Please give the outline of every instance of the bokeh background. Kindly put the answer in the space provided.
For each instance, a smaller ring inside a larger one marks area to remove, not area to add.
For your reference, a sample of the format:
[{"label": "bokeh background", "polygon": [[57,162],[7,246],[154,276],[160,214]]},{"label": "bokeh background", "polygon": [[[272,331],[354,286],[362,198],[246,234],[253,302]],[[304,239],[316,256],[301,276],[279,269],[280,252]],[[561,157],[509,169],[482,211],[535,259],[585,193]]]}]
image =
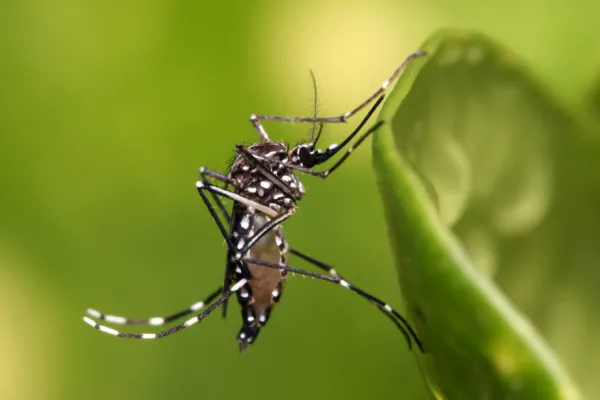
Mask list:
[{"label": "bokeh background", "polygon": [[[427,398],[422,378],[398,331],[366,302],[331,284],[292,277],[283,299],[256,344],[240,357],[235,339],[240,323],[235,303],[226,322],[216,314],[194,328],[159,342],[119,340],[93,331],[80,320],[86,306],[121,315],[148,316],[173,312],[202,298],[222,282],[225,246],[193,186],[201,165],[224,171],[237,144],[257,140],[247,118],[252,112],[293,115],[313,113],[310,68],[316,73],[320,114],[343,113],[371,93],[404,57],[436,29],[448,26],[479,29],[512,48],[571,109],[585,109],[587,95],[600,70],[600,5],[592,0],[479,2],[475,1],[291,1],[215,2],[169,1],[83,2],[71,0],[0,2],[0,302],[0,399],[136,399],[195,398],[298,399]],[[291,245],[335,266],[352,281],[397,305],[402,305],[367,145],[328,181],[304,178],[308,193],[295,217],[284,225]],[[593,366],[600,366],[600,352],[591,352],[585,362],[569,356],[568,342],[577,342],[577,335],[554,337],[564,345],[558,350],[585,393],[592,393],[595,383]],[[579,315],[580,328],[591,297],[574,296],[561,313],[551,313],[553,296],[546,295],[542,306],[528,308],[543,313],[547,325],[558,325],[564,315]],[[293,142],[306,137],[311,127],[267,124],[272,137]],[[323,144],[340,141],[348,127],[326,128]],[[510,275],[520,286],[518,302],[532,305],[523,288],[524,275]],[[578,293],[577,277],[569,280],[568,293]],[[509,296],[511,284],[502,283]]]}]

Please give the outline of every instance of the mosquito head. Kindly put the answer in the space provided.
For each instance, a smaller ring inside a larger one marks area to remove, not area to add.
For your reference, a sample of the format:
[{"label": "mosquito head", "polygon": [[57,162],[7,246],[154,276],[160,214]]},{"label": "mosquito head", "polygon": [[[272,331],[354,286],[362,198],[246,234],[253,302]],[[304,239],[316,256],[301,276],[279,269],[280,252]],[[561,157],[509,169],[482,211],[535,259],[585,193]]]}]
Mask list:
[{"label": "mosquito head", "polygon": [[316,148],[316,143],[320,135],[321,131],[320,129],[315,140],[309,143],[300,144],[291,149],[289,153],[289,163],[295,165],[306,168],[311,168],[324,162],[331,157],[331,156],[339,145],[335,144],[332,145],[324,151]]}]

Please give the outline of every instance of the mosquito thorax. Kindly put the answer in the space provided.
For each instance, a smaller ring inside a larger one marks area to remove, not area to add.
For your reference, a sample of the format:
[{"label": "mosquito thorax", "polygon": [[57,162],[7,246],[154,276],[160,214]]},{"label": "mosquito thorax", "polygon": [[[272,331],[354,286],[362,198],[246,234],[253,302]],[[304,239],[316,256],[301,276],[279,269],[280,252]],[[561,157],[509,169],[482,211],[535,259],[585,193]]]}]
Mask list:
[{"label": "mosquito thorax", "polygon": [[[279,212],[285,211],[296,207],[296,200],[301,200],[305,188],[288,164],[293,164],[289,158],[290,153],[284,143],[268,141],[247,146],[248,151],[260,159],[266,161],[265,165],[273,175],[280,179],[270,179],[259,170],[257,166],[240,154],[236,157],[231,168],[229,176],[235,184],[236,191],[244,196],[269,207]],[[290,195],[289,189],[293,190],[298,194],[295,196]]]}]

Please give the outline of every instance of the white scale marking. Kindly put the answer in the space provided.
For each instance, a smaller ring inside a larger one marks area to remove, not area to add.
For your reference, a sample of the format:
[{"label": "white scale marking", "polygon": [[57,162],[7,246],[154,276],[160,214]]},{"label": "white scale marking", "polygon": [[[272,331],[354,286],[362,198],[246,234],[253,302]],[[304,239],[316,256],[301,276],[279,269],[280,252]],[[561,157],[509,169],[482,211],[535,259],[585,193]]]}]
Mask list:
[{"label": "white scale marking", "polygon": [[281,192],[277,192],[273,197],[274,200],[276,200],[280,198],[286,196]]},{"label": "white scale marking", "polygon": [[255,193],[257,192],[257,188],[253,187],[249,187],[245,190],[250,193]]},{"label": "white scale marking", "polygon": [[97,319],[101,319],[102,315],[100,312],[94,309],[88,308],[86,311],[87,314]]},{"label": "white scale marking", "polygon": [[258,195],[261,197],[263,197],[265,193],[262,187],[260,188],[258,188]]},{"label": "white scale marking", "polygon": [[337,148],[338,146],[338,144],[333,144],[329,146],[327,150],[330,151],[331,151]]},{"label": "white scale marking", "polygon": [[203,308],[204,306],[204,302],[200,301],[190,306],[190,310],[195,311],[197,311]]},{"label": "white scale marking", "polygon": [[149,321],[150,324],[155,326],[164,324],[165,320],[164,318],[160,317],[152,317],[154,318],[150,318]]},{"label": "white scale marking", "polygon": [[250,225],[249,216],[247,213],[242,219],[240,223],[241,227],[245,230],[247,230],[248,229]]},{"label": "white scale marking", "polygon": [[198,322],[199,322],[199,318],[197,316],[190,319],[183,324],[185,326],[183,327],[188,327]]},{"label": "white scale marking", "polygon": [[274,297],[278,297],[279,295],[279,291],[276,289],[272,291],[272,296]]},{"label": "white scale marking", "polygon": [[247,279],[243,279],[239,281],[231,288],[232,293],[233,292],[235,292],[241,288],[248,282]]},{"label": "white scale marking", "polygon": [[242,238],[241,237],[237,244],[237,249],[240,250],[244,247],[245,242],[246,241]]},{"label": "white scale marking", "polygon": [[392,307],[391,307],[387,304],[385,304],[384,307],[385,310],[391,313],[393,311]]},{"label": "white scale marking", "polygon": [[97,325],[97,323],[91,319],[87,317],[84,316],[83,318],[84,322],[91,326],[95,328]]},{"label": "white scale marking", "polygon": [[266,319],[266,318],[265,314],[261,314],[259,318],[260,323],[265,323]]},{"label": "white scale marking", "polygon": [[254,322],[255,319],[254,316],[250,315],[247,318],[247,322],[251,323]]},{"label": "white scale marking", "polygon": [[[266,215],[273,217],[277,217],[279,215],[276,211],[269,208],[261,204],[251,200],[236,193],[231,192],[221,188],[217,186],[211,186],[211,191],[214,193],[220,194],[228,198],[246,205],[251,213],[255,210],[259,210]],[[200,189],[206,187],[202,181],[197,181],[196,186]]]},{"label": "white scale marking", "polygon": [[144,339],[155,339],[157,338],[157,334],[151,333],[144,333],[146,334],[142,334],[141,338]]},{"label": "white scale marking", "polygon": [[283,175],[281,179],[285,182],[289,182],[293,179],[288,175]]},{"label": "white scale marking", "polygon": [[126,318],[120,316],[110,315],[106,315],[104,319],[108,322],[110,323],[121,324],[126,324],[127,320]]},{"label": "white scale marking", "polygon": [[265,189],[270,189],[272,186],[273,185],[272,182],[265,180],[264,180],[260,182],[260,186],[264,188]]},{"label": "white scale marking", "polygon": [[116,330],[105,326],[99,325],[97,325],[98,329],[103,332],[114,336],[118,336],[119,332]]},{"label": "white scale marking", "polygon": [[275,238],[276,244],[279,248],[283,243],[283,241],[280,235],[276,235]]},{"label": "white scale marking", "polygon": [[342,286],[347,288],[350,289],[350,285],[347,281],[343,280],[340,280],[340,285],[342,285]]},{"label": "white scale marking", "polygon": [[241,297],[244,298],[248,298],[249,296],[249,295],[248,291],[244,290],[241,290],[240,293]]}]

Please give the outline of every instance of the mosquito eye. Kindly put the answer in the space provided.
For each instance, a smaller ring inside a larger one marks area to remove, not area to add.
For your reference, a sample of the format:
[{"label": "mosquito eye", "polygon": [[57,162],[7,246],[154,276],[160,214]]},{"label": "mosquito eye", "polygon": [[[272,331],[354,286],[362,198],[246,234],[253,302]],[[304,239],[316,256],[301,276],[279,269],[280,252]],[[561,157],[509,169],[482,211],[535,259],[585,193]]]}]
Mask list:
[{"label": "mosquito eye", "polygon": [[306,147],[300,147],[298,151],[298,156],[302,165],[305,167],[309,168],[313,166],[314,164],[313,156],[310,152],[310,150]]}]

